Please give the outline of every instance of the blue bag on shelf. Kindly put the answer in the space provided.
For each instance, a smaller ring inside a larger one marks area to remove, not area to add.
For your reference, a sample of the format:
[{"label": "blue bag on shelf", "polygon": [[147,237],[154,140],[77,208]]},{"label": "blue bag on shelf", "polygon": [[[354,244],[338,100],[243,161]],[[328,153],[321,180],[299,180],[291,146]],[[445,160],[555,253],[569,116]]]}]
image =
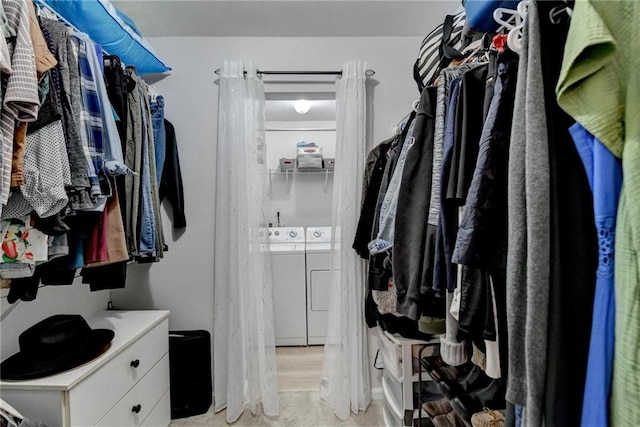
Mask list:
[{"label": "blue bag on shelf", "polygon": [[519,2],[519,0],[464,0],[464,6],[466,15],[467,25],[474,30],[485,33],[495,31],[499,28],[499,24],[493,19],[493,12],[500,7],[510,9],[516,9]]}]

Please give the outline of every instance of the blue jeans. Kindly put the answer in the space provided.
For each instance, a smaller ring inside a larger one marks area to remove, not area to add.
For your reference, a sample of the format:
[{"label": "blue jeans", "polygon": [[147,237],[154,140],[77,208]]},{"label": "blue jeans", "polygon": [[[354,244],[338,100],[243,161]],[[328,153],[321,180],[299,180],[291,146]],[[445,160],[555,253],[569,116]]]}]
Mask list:
[{"label": "blue jeans", "polygon": [[160,185],[166,152],[166,140],[164,124],[164,100],[163,96],[159,95],[155,98],[155,102],[150,103],[150,107],[152,118],[152,122],[154,137],[155,156],[157,185]]},{"label": "blue jeans", "polygon": [[149,146],[149,139],[147,123],[147,115],[143,110],[142,117],[142,174],[141,178],[142,182],[142,202],[140,230],[140,240],[139,251],[141,256],[156,256],[156,230],[155,217],[153,205],[153,199],[151,187],[151,170]]}]

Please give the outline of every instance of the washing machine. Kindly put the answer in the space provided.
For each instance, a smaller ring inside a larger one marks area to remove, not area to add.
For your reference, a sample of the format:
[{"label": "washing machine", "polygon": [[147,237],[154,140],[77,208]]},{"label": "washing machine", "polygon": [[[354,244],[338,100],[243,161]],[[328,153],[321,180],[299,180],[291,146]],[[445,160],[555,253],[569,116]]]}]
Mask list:
[{"label": "washing machine", "polygon": [[305,257],[305,235],[303,227],[278,227],[269,229],[269,245],[271,262],[273,289],[273,302],[275,341],[275,346],[307,346],[306,278]]},{"label": "washing machine", "polygon": [[325,341],[327,325],[327,319],[332,279],[331,264],[332,249],[331,247],[332,231],[331,227],[307,227],[306,232],[306,260],[307,294],[307,329],[309,345],[323,345]]}]

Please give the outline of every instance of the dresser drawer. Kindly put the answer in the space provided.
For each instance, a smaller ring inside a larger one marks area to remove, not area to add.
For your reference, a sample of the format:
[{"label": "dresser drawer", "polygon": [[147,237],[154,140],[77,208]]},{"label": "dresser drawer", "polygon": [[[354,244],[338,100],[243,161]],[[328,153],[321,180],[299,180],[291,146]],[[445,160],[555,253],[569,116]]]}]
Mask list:
[{"label": "dresser drawer", "polygon": [[169,389],[169,356],[166,354],[100,421],[96,426],[103,427],[120,427],[139,426],[152,412],[155,407]]},{"label": "dresser drawer", "polygon": [[161,399],[152,410],[151,412],[143,422],[141,425],[143,427],[165,427],[169,425],[171,421],[170,398],[170,392],[171,391],[167,390]]},{"label": "dresser drawer", "polygon": [[165,318],[148,332],[123,350],[91,375],[69,391],[70,419],[71,425],[79,425],[77,420],[82,420],[82,425],[94,425],[148,372],[162,356],[168,353],[168,319]]}]

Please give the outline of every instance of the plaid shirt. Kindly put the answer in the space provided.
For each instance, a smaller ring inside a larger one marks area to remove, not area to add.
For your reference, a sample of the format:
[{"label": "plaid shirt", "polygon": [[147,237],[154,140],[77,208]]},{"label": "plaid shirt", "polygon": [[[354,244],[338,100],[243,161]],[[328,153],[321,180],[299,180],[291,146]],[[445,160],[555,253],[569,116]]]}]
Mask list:
[{"label": "plaid shirt", "polygon": [[80,78],[82,98],[82,103],[80,115],[80,119],[87,132],[89,153],[95,169],[96,175],[90,174],[89,178],[92,186],[92,195],[97,195],[101,194],[98,182],[98,175],[103,170],[104,158],[104,146],[103,139],[104,137],[102,113],[96,87],[96,82],[94,76],[98,78],[102,78],[100,74],[96,75],[95,70],[92,69],[88,55],[95,55],[95,47],[91,42],[81,36],[73,35],[78,43],[78,62],[80,73]]}]

